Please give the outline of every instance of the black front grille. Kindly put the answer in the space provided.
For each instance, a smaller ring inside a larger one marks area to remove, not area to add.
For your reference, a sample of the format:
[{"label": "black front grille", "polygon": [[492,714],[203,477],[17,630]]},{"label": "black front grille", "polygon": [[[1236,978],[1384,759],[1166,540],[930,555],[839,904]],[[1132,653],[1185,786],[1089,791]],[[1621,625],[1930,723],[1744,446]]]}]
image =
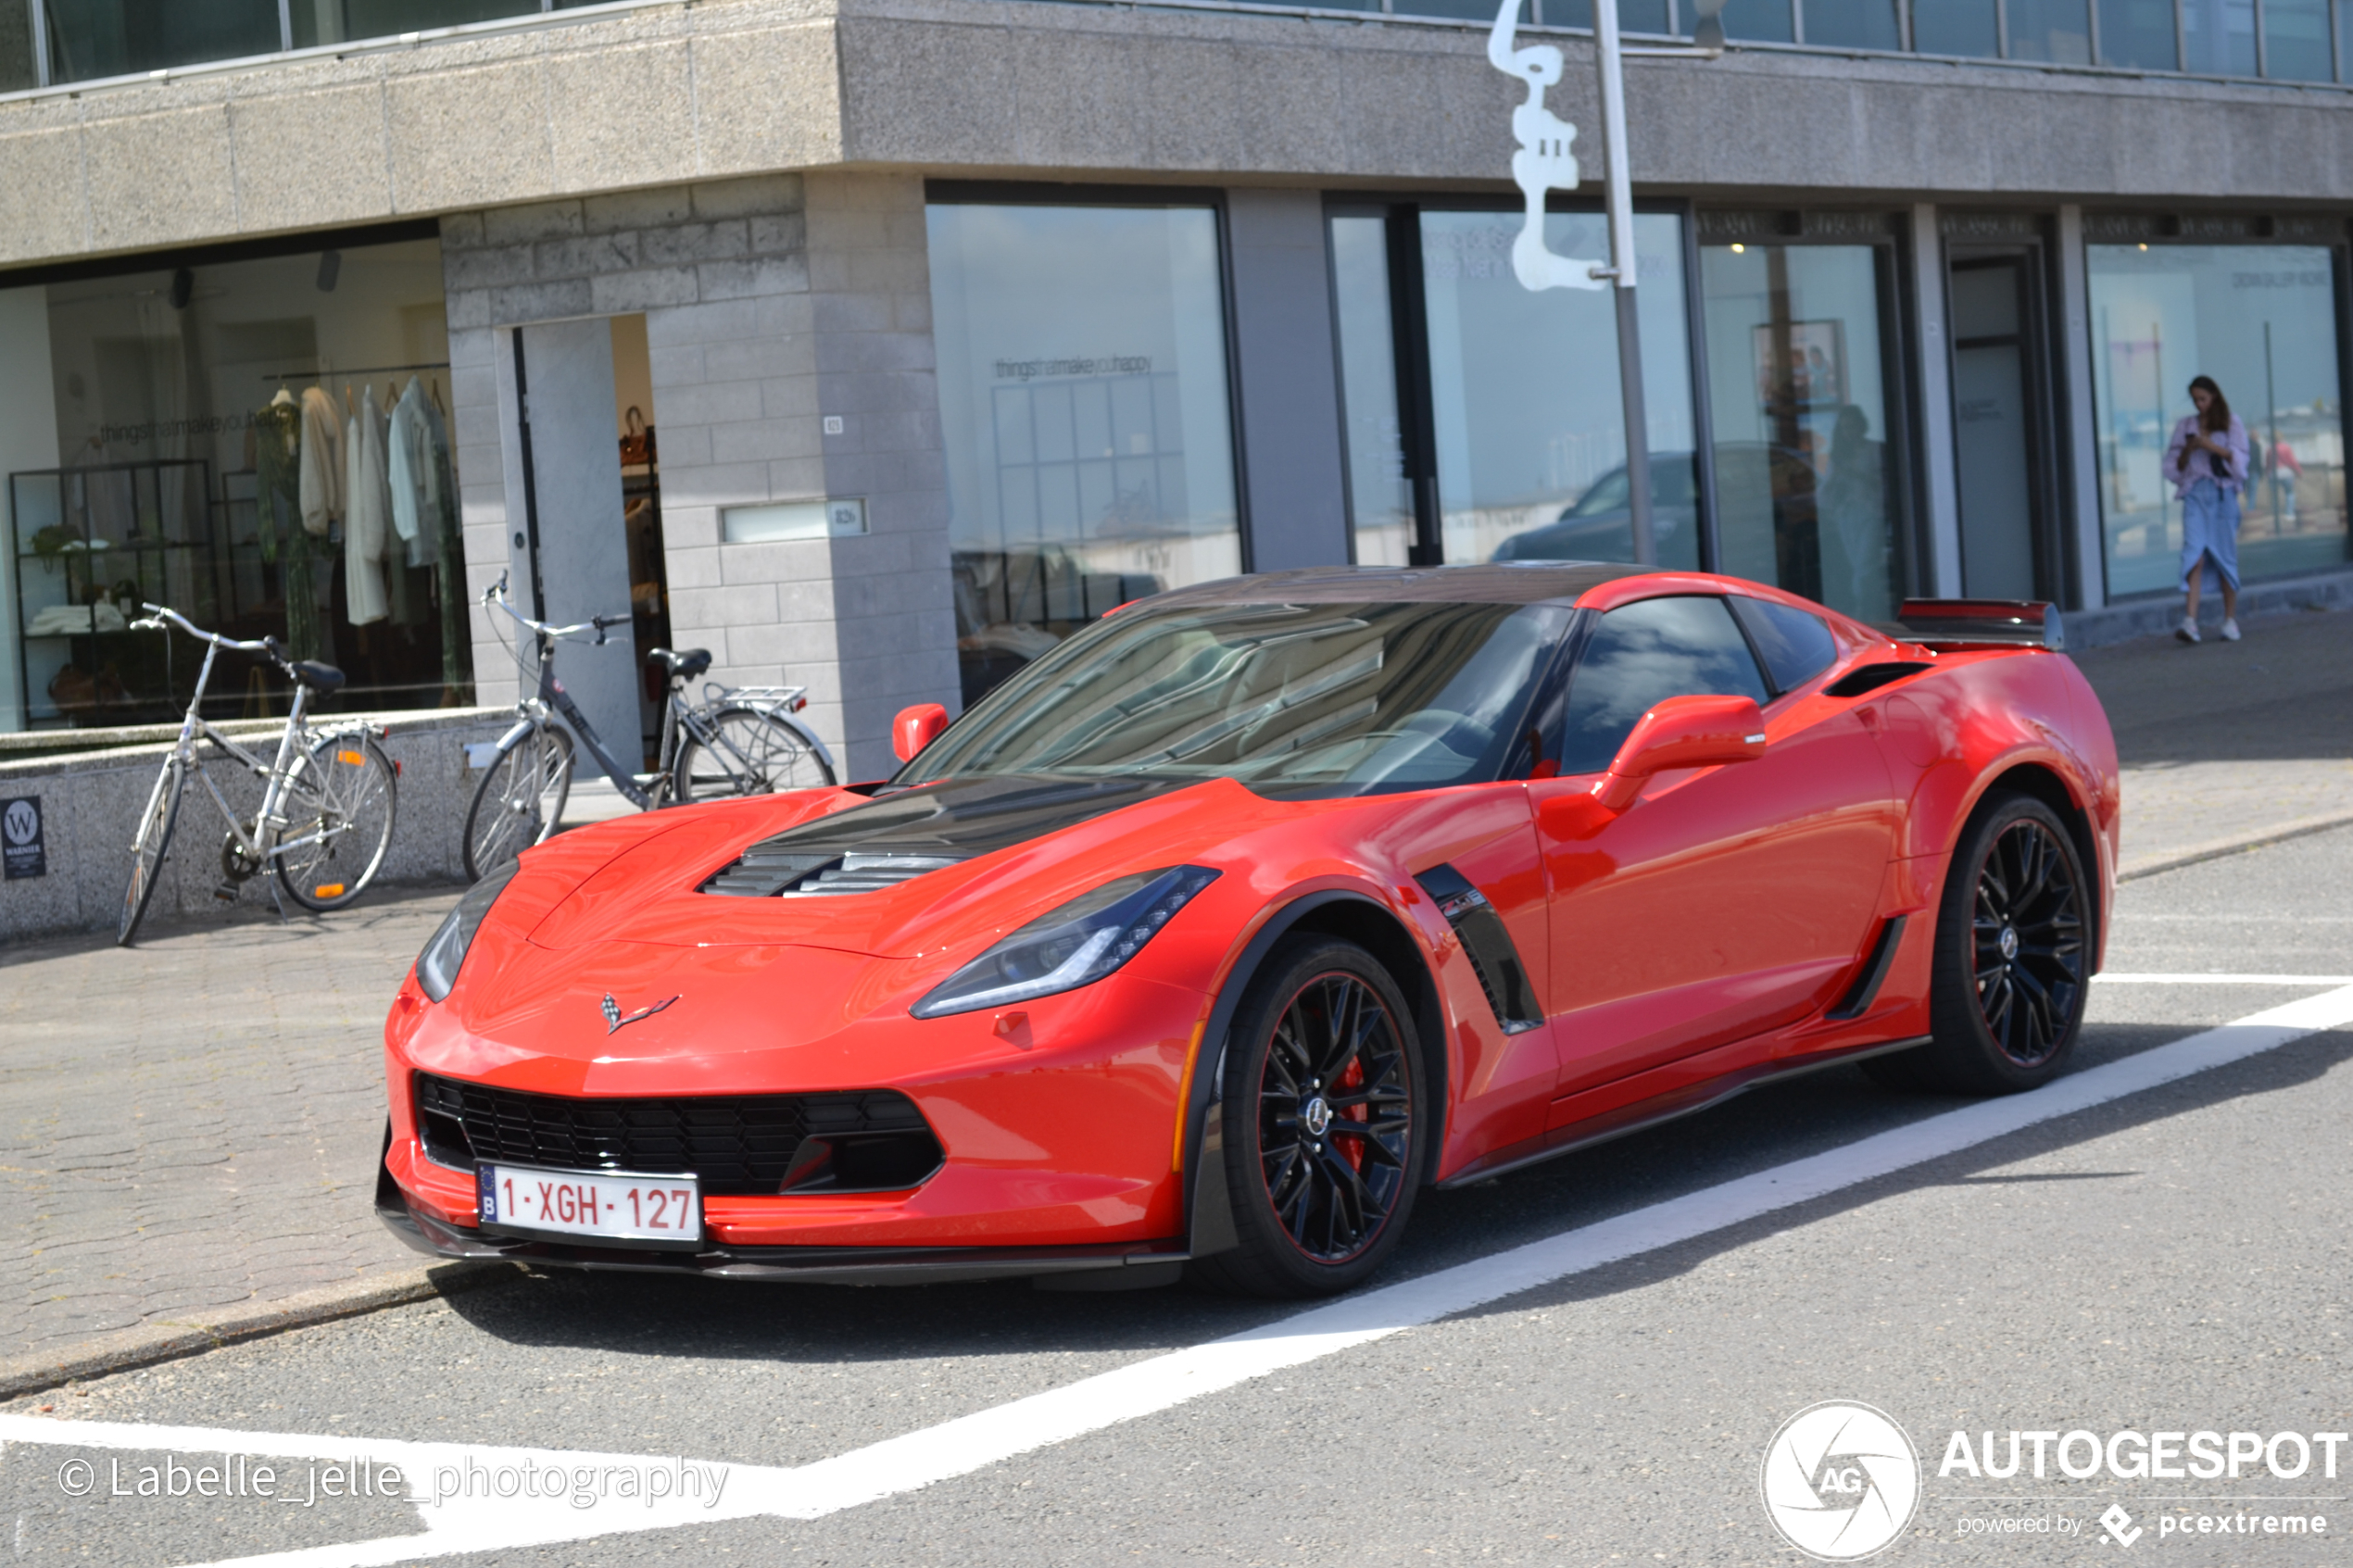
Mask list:
[{"label": "black front grille", "polygon": [[[587,1171],[612,1170],[659,1174],[695,1173],[710,1195],[775,1195],[805,1140],[814,1136],[853,1146],[893,1146],[912,1156],[928,1149],[920,1175],[937,1164],[937,1146],[916,1106],[901,1093],[887,1090],[779,1096],[582,1098],[527,1093],[420,1073],[415,1080],[419,1125],[428,1157],[444,1165],[469,1170],[478,1160]],[[901,1158],[894,1168],[912,1168]]]}]

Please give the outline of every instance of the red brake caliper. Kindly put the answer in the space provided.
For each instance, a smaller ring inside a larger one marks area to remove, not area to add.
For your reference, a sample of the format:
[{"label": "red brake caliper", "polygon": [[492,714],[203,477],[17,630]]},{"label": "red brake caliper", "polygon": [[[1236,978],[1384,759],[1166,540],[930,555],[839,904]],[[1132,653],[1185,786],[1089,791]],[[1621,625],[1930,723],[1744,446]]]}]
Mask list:
[{"label": "red brake caliper", "polygon": [[[1354,1093],[1365,1085],[1365,1074],[1361,1059],[1353,1059],[1333,1086],[1341,1094]],[[1364,1139],[1359,1136],[1336,1141],[1352,1167],[1361,1173],[1365,1161]],[[1369,1122],[1369,1106],[1359,1104],[1340,1112],[1340,1116],[1357,1123]]]}]

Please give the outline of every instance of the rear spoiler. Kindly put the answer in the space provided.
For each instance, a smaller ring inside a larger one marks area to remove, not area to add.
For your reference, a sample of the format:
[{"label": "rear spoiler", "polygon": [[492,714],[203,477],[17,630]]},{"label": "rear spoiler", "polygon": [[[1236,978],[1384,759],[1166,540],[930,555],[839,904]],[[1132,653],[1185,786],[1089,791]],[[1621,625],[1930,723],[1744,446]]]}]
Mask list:
[{"label": "rear spoiler", "polygon": [[2056,606],[2047,602],[1963,598],[1915,598],[1903,601],[1891,634],[1937,649],[1974,646],[2030,646],[2059,651],[2065,647],[2061,617]]}]

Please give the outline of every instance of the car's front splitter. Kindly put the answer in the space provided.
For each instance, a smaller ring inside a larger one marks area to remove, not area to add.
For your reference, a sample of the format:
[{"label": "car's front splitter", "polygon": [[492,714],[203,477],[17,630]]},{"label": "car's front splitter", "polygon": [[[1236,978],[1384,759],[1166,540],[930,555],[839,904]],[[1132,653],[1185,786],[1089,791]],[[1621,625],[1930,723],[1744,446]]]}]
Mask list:
[{"label": "car's front splitter", "polygon": [[375,1207],[380,1219],[407,1246],[437,1258],[512,1261],[569,1268],[761,1279],[791,1283],[846,1285],[937,1284],[1029,1277],[1097,1275],[1084,1288],[1123,1288],[1110,1277],[1115,1270],[1137,1286],[1162,1284],[1189,1258],[1182,1240],[1038,1248],[994,1247],[708,1247],[693,1252],[575,1245],[498,1234],[453,1224],[411,1202],[385,1170],[380,1172]]}]

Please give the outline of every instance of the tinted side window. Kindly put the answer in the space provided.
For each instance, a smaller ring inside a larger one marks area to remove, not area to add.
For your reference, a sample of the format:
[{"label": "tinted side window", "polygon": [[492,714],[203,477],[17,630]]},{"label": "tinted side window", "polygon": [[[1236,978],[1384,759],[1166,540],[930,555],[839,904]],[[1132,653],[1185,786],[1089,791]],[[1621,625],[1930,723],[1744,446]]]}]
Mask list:
[{"label": "tinted side window", "polygon": [[1667,697],[1688,695],[1741,695],[1762,703],[1768,699],[1755,660],[1722,599],[1711,596],[1678,596],[1640,601],[1608,612],[1584,650],[1572,678],[1559,769],[1563,774],[1604,771],[1641,714]]},{"label": "tinted side window", "polygon": [[1733,595],[1728,601],[1747,627],[1777,691],[1785,693],[1806,683],[1836,659],[1836,643],[1826,623],[1815,615],[1788,606]]}]

